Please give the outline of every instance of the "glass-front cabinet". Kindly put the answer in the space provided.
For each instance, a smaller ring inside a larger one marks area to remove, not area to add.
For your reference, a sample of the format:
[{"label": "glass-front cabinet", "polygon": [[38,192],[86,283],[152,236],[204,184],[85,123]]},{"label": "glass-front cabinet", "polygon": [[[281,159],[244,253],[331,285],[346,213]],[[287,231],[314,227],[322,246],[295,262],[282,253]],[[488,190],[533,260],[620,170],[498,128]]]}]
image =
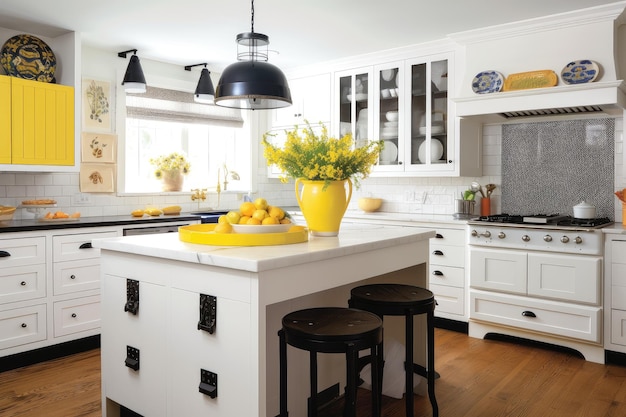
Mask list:
[{"label": "glass-front cabinet", "polygon": [[[459,127],[467,122],[455,118],[449,92],[453,90],[453,77],[448,77],[450,68],[454,68],[452,52],[446,52],[421,57],[396,61],[335,73],[334,103],[338,104],[333,112],[333,134],[353,133],[356,146],[362,146],[369,140],[383,140],[385,145],[377,164],[373,169],[373,176],[480,175],[480,133],[474,128],[467,130],[470,134],[461,147]],[[467,147],[469,164],[464,169],[461,151]]]}]

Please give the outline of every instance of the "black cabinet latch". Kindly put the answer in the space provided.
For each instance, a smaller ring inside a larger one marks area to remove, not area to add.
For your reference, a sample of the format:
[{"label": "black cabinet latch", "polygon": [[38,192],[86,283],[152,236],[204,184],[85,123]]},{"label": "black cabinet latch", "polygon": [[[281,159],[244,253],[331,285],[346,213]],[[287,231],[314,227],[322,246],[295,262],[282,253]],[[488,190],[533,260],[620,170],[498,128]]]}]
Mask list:
[{"label": "black cabinet latch", "polygon": [[216,398],[218,393],[217,388],[217,374],[203,369],[201,369],[201,381],[199,385],[199,392],[200,392],[212,398]]},{"label": "black cabinet latch", "polygon": [[129,312],[135,315],[139,314],[138,313],[139,305],[139,281],[129,279],[126,280],[127,294],[127,300],[124,309],[125,312]]},{"label": "black cabinet latch", "polygon": [[134,370],[134,371],[138,371],[140,367],[140,354],[139,349],[132,347],[127,345],[127,356],[125,360],[125,366],[126,366]]},{"label": "black cabinet latch", "polygon": [[197,328],[200,330],[206,331],[212,334],[216,331],[216,304],[217,300],[215,296],[200,294],[200,317]]}]

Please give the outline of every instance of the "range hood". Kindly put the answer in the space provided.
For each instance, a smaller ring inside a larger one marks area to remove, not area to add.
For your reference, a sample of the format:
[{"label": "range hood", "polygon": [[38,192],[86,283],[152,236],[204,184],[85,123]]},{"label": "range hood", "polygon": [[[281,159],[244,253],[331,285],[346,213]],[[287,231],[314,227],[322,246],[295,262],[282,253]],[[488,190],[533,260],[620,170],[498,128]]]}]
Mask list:
[{"label": "range hood", "polygon": [[522,118],[533,118],[551,116],[569,116],[580,117],[586,115],[599,115],[622,116],[626,105],[626,85],[622,80],[617,81],[599,82],[585,84],[561,86],[487,94],[464,98],[455,99],[457,116],[463,117],[480,116],[483,121],[495,123],[516,120]]},{"label": "range hood", "polygon": [[[485,123],[515,121],[521,119],[554,117],[623,116],[626,105],[626,53],[626,22],[625,1],[608,5],[589,8],[572,12],[450,35],[460,47],[462,62],[456,66],[457,73],[462,73],[461,82],[451,99],[455,105],[457,116],[478,118]],[[582,59],[588,59],[597,63],[601,69],[596,81],[584,84],[567,85],[560,79],[555,87],[529,89],[481,94],[474,93],[471,87],[475,75],[483,71],[492,70],[500,72],[505,78],[509,75],[528,71],[553,70],[558,76],[567,63]]]}]

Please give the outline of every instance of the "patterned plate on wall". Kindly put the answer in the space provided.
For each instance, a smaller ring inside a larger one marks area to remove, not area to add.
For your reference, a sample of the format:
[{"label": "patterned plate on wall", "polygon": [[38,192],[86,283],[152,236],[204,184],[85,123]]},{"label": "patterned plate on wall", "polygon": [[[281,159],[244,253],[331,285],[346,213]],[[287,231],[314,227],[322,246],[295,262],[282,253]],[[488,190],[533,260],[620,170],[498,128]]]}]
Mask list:
[{"label": "patterned plate on wall", "polygon": [[504,81],[503,75],[496,71],[489,70],[487,71],[483,71],[477,74],[474,78],[472,82],[472,88],[475,93],[480,94],[485,94],[489,93],[500,92],[502,88]]},{"label": "patterned plate on wall", "polygon": [[599,73],[599,68],[598,64],[590,60],[577,60],[569,63],[564,67],[561,73],[561,77],[564,83],[569,84],[579,84],[593,82],[597,77]]},{"label": "patterned plate on wall", "polygon": [[20,78],[45,82],[53,82],[56,68],[56,59],[55,55],[48,45],[40,39],[34,36],[26,34],[21,34],[13,37],[7,40],[0,51],[0,63],[8,75]]}]

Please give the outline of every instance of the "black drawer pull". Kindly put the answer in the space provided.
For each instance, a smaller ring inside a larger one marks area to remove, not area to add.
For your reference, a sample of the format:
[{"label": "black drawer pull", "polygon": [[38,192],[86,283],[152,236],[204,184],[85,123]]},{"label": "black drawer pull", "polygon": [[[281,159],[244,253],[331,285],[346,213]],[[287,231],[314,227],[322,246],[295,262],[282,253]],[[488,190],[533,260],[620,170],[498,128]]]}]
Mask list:
[{"label": "black drawer pull", "polygon": [[436,250],[431,254],[439,256],[443,256],[445,254],[440,250]]},{"label": "black drawer pull", "polygon": [[25,286],[28,284],[24,281],[21,281],[20,284],[21,286]]},{"label": "black drawer pull", "polygon": [[27,326],[27,324],[26,323],[22,323],[21,326],[22,328],[26,328]]},{"label": "black drawer pull", "polygon": [[75,278],[76,280],[76,277],[73,273],[70,277],[70,279],[74,280]]},{"label": "black drawer pull", "polygon": [[432,274],[436,276],[442,276],[444,275],[443,272],[442,272],[438,270],[434,270]]},{"label": "black drawer pull", "polygon": [[531,311],[523,311],[522,314],[522,316],[526,317],[530,317],[535,318],[536,316],[536,314]]},{"label": "black drawer pull", "polygon": [[439,239],[443,239],[443,235],[442,235],[438,233],[436,233],[435,238]]},{"label": "black drawer pull", "polygon": [[6,251],[0,250],[0,257],[8,257],[12,255],[10,253]]},{"label": "black drawer pull", "polygon": [[72,313],[71,316],[72,318],[76,318],[77,316],[77,314],[76,313]]},{"label": "black drawer pull", "polygon": [[92,246],[91,242],[87,242],[89,243],[84,243],[79,246],[79,249],[88,249],[92,248]]}]

